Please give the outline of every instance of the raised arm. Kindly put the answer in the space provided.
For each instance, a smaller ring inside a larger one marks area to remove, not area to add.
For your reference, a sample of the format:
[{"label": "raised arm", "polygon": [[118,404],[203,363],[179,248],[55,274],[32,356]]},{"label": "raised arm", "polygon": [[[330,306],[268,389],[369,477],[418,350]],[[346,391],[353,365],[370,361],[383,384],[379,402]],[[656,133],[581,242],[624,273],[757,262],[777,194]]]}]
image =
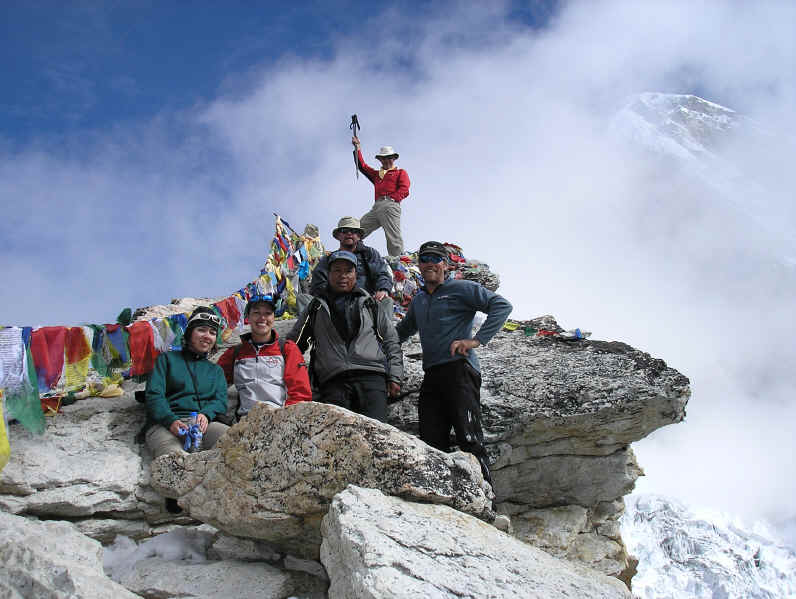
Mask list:
[{"label": "raised arm", "polygon": [[360,146],[357,144],[357,161],[359,170],[373,183],[378,176],[378,170],[375,169],[366,164],[363,157]]}]

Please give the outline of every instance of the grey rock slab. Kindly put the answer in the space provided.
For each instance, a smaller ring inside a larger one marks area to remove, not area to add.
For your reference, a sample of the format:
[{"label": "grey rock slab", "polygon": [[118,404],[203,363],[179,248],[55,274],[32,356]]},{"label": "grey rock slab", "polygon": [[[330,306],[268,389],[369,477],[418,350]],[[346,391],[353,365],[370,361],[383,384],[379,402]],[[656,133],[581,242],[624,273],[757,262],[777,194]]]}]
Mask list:
[{"label": "grey rock slab", "polygon": [[102,545],[78,532],[70,523],[53,521],[42,522],[6,513],[0,511],[0,596],[13,598],[64,599],[131,599],[138,597],[113,581],[104,574],[102,566]]},{"label": "grey rock slab", "polygon": [[376,490],[351,486],[336,496],[323,522],[323,539],[321,559],[330,575],[329,599],[379,599],[413,597],[436,598],[541,598],[548,599],[631,598],[628,588],[619,581],[585,567],[552,556],[499,531],[480,520],[445,506],[414,503],[385,495]]},{"label": "grey rock slab", "polygon": [[593,506],[600,502],[613,500],[631,492],[638,477],[643,474],[635,459],[632,450],[628,448],[607,456],[575,455],[554,455],[531,459],[496,471],[493,477],[495,494],[500,500],[526,504],[535,507],[543,507],[574,504],[585,506]]},{"label": "grey rock slab", "polygon": [[276,551],[268,544],[262,541],[256,539],[244,538],[223,534],[219,534],[211,546],[208,552],[208,556],[215,559],[226,560],[249,561],[261,561],[274,563],[282,559],[282,554]]},{"label": "grey rock slab", "polygon": [[249,599],[283,599],[293,594],[308,592],[322,593],[327,586],[324,582],[305,573],[287,572],[268,564],[232,560],[198,563],[175,562],[156,558],[149,558],[136,562],[135,566],[120,580],[124,587],[146,598],[157,599],[175,597],[211,599],[224,598]]},{"label": "grey rock slab", "polygon": [[568,453],[606,454],[643,437],[660,427],[681,421],[685,415],[685,407],[690,396],[690,380],[664,362],[623,343],[585,340],[573,342],[525,336],[518,332],[501,332],[484,348],[479,349],[484,385],[489,392],[489,399],[484,406],[484,426],[493,441],[504,440],[513,446],[526,445],[535,448],[525,450],[529,456]]},{"label": "grey rock slab", "polygon": [[312,402],[303,402],[280,410],[269,410],[259,405],[219,440],[215,449],[194,454],[173,454],[160,457],[152,462],[150,483],[161,493],[177,497],[179,503],[191,516],[236,536],[266,540],[284,552],[303,558],[317,559],[320,542],[320,522],[335,494],[352,484],[380,489],[389,494],[424,501],[451,505],[459,510],[489,519],[495,518],[491,508],[491,490],[483,481],[477,461],[473,456],[460,452],[446,454],[391,426],[338,407]]},{"label": "grey rock slab", "polygon": [[596,526],[592,523],[590,510],[579,506],[561,506],[552,508],[531,510],[514,516],[512,520],[514,536],[555,556],[578,561],[611,576],[619,576],[628,566],[628,553],[618,533],[618,523],[611,521]]},{"label": "grey rock slab", "polygon": [[76,528],[82,533],[98,541],[104,545],[111,543],[118,535],[122,535],[137,540],[148,537],[154,534],[155,528],[145,520],[135,519],[111,519],[113,518],[99,519],[86,519],[78,520],[73,523]]},{"label": "grey rock slab", "polygon": [[136,493],[142,474],[142,459],[134,439],[144,423],[143,407],[128,394],[115,398],[88,398],[62,408],[63,412],[49,420],[45,435],[33,435],[18,425],[10,426],[11,459],[0,475],[0,504],[10,505],[16,513],[30,513],[52,517],[79,517],[101,512],[133,512],[139,509]]}]

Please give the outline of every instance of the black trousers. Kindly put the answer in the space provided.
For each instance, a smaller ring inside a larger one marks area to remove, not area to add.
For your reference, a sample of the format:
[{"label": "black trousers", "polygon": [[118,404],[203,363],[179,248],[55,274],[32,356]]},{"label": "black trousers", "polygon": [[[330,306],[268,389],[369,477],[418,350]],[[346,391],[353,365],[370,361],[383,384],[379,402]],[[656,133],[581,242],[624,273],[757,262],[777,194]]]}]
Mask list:
[{"label": "black trousers", "polygon": [[386,380],[385,375],[366,371],[348,371],[336,376],[320,385],[319,394],[319,402],[336,405],[366,416],[385,422],[387,417],[387,403]]},{"label": "black trousers", "polygon": [[484,478],[492,484],[486,452],[483,443],[483,433],[481,425],[480,390],[481,376],[464,358],[433,367],[426,371],[420,392],[419,405],[419,422],[421,439],[428,444],[443,451],[450,451],[450,429],[454,429],[457,443],[461,450],[471,453],[479,460]]}]

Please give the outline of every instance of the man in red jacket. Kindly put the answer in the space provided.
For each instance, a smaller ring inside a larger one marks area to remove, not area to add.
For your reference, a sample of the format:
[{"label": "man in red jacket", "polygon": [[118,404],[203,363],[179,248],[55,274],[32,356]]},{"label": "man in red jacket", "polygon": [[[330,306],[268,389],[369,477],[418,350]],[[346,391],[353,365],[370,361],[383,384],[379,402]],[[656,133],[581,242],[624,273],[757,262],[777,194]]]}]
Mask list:
[{"label": "man in red jacket", "polygon": [[358,169],[374,184],[375,203],[371,210],[361,217],[360,225],[364,232],[362,236],[363,239],[380,227],[384,229],[387,246],[387,252],[389,256],[400,256],[403,251],[403,243],[400,224],[401,214],[401,203],[409,194],[410,181],[406,171],[395,166],[394,162],[398,159],[399,155],[390,145],[382,147],[376,157],[381,164],[381,169],[377,170],[371,167],[364,162],[358,137],[354,136],[352,142],[356,149]]},{"label": "man in red jacket", "polygon": [[242,335],[240,344],[227,350],[218,361],[224,372],[228,384],[234,383],[238,391],[239,405],[237,412],[238,418],[245,416],[255,403],[263,403],[273,408],[279,408],[303,401],[311,400],[312,394],[306,365],[302,354],[293,341],[283,341],[273,328],[276,305],[279,300],[272,295],[256,295],[249,299],[244,312],[249,321],[251,333]]}]

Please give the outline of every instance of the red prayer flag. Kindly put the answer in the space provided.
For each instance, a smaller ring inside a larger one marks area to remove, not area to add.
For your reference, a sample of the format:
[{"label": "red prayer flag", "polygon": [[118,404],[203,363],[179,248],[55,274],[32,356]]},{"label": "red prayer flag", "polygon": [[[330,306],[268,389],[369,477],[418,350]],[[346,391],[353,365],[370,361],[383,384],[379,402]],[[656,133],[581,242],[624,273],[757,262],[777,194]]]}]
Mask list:
[{"label": "red prayer flag", "polygon": [[64,363],[64,354],[66,335],[67,331],[66,327],[43,327],[32,332],[31,337],[31,352],[33,357],[40,388],[46,389],[55,387],[61,375]]}]

